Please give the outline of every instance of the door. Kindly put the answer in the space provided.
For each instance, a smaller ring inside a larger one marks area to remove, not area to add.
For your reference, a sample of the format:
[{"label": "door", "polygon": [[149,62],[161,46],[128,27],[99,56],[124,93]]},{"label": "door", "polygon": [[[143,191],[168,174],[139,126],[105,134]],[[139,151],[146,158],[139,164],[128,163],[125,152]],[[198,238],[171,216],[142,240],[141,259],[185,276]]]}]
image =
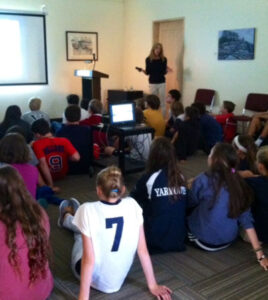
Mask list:
[{"label": "door", "polygon": [[160,21],[154,22],[153,29],[153,43],[159,42],[163,44],[164,54],[166,56],[168,61],[168,65],[173,71],[168,73],[166,76],[166,92],[172,89],[179,89],[182,93],[183,85],[183,63],[184,41],[184,19],[174,20]]}]

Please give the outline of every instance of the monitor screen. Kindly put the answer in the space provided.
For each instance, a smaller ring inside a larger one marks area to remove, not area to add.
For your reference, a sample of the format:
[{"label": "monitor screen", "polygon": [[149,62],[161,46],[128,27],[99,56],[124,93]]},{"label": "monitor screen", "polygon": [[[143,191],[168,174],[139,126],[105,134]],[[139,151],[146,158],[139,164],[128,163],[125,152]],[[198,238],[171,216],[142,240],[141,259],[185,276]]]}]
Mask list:
[{"label": "monitor screen", "polygon": [[134,103],[125,103],[123,104],[111,104],[110,107],[110,116],[111,124],[128,123],[135,123],[135,112]]}]

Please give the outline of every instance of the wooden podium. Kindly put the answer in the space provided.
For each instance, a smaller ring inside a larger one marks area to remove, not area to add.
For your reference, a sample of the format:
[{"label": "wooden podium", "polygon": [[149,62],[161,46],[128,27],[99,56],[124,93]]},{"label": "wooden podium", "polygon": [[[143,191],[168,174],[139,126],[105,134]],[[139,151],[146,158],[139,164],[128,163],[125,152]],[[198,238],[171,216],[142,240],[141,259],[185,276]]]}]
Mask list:
[{"label": "wooden podium", "polygon": [[82,97],[87,99],[91,99],[95,98],[101,100],[101,78],[109,78],[109,75],[98,71],[92,70],[75,70],[74,75],[82,78]]}]

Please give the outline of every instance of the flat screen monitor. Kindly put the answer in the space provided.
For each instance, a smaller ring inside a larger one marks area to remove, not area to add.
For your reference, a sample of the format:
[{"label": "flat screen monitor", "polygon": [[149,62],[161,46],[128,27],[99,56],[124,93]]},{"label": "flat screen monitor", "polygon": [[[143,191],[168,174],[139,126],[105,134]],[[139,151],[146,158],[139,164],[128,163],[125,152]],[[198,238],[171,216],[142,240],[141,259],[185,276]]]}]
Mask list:
[{"label": "flat screen monitor", "polygon": [[135,104],[133,103],[125,103],[121,104],[111,104],[109,105],[110,123],[112,125],[135,125]]}]

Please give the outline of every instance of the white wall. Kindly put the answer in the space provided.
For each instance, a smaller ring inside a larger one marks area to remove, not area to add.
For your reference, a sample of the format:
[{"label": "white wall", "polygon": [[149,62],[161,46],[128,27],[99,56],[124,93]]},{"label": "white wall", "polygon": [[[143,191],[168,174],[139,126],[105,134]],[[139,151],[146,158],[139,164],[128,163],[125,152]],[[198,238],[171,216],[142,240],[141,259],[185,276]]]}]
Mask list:
[{"label": "white wall", "polygon": [[[268,61],[267,57],[268,49],[268,0],[199,0],[103,0],[1,0],[0,8],[5,9],[32,10],[39,11],[42,4],[46,4],[48,9],[47,24],[47,35],[49,86],[22,86],[0,87],[0,122],[8,105],[17,104],[26,112],[28,98],[34,95],[40,96],[43,100],[43,110],[47,111],[52,117],[60,116],[65,106],[65,96],[69,93],[76,93],[81,95],[81,80],[73,76],[74,69],[86,67],[83,62],[66,62],[65,30],[95,31],[99,33],[99,60],[96,65],[96,69],[109,74],[111,78],[102,80],[103,98],[109,88],[133,88],[147,90],[148,80],[145,76],[134,69],[135,66],[144,66],[144,59],[148,54],[152,44],[152,35],[153,21],[165,20],[175,18],[184,18],[185,24],[184,84],[183,94],[185,104],[190,104],[193,100],[196,89],[201,87],[212,88],[218,92],[218,103],[224,100],[233,100],[237,105],[237,112],[243,107],[246,96],[249,92],[255,92],[268,93]],[[252,61],[217,61],[218,30],[256,27],[256,45],[255,54],[256,58]]]},{"label": "white wall", "polygon": [[66,61],[65,31],[89,31],[98,32],[99,36],[99,60],[96,64],[96,69],[109,74],[111,78],[102,80],[102,95],[105,96],[107,89],[121,87],[122,79],[121,67],[122,63],[123,43],[123,12],[124,8],[122,0],[29,0],[25,1],[17,0],[1,0],[0,5],[0,9],[11,9],[35,11],[40,11],[42,3],[47,6],[48,13],[46,25],[47,25],[47,43],[48,65],[49,85],[31,86],[12,86],[0,87],[0,104],[1,102],[0,118],[1,122],[7,106],[14,104],[19,105],[24,112],[28,109],[27,101],[30,96],[37,95],[43,100],[42,109],[50,114],[51,117],[61,116],[62,112],[66,105],[65,96],[70,93],[78,93],[81,97],[81,79],[73,76],[74,69],[85,68],[84,62],[78,62]]},{"label": "white wall", "polygon": [[[268,49],[268,0],[262,0],[255,1],[249,0],[204,0],[200,1],[192,0],[125,0],[125,26],[124,79],[123,86],[128,87],[132,86],[135,88],[148,90],[148,80],[144,75],[134,70],[135,66],[144,66],[144,59],[149,53],[152,43],[152,22],[157,21],[178,18],[184,18],[185,26],[184,80],[183,100],[186,105],[192,102],[197,88],[214,88],[218,93],[217,105],[224,100],[233,100],[237,105],[237,112],[241,111],[248,93],[251,92],[268,93],[268,61],[267,57]],[[217,61],[218,31],[227,29],[252,28],[256,27],[256,38],[255,59],[251,61]]]}]

